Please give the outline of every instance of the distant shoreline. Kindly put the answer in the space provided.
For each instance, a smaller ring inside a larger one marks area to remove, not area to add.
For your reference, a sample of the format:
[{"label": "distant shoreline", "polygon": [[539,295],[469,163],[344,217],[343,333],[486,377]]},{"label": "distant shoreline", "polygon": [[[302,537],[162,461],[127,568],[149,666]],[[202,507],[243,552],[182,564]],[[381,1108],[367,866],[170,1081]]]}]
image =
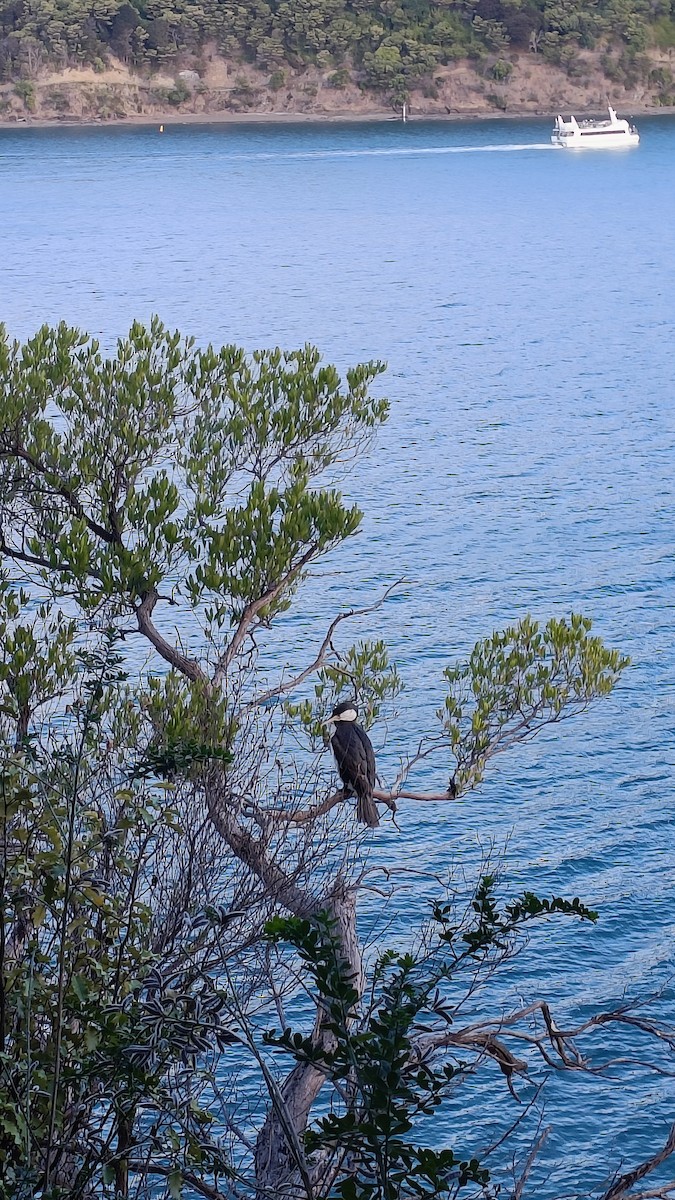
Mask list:
[{"label": "distant shoreline", "polygon": [[[47,118],[43,117],[12,120],[0,120],[0,131],[48,128],[71,128],[76,129],[118,127],[170,127],[197,125],[246,124],[277,124],[282,125],[393,122],[401,123],[401,119],[390,107],[362,112],[324,112],[299,113],[279,112],[235,113],[230,110],[177,114],[175,110],[157,114],[136,114],[123,117],[80,119]],[[524,110],[500,112],[467,111],[442,114],[437,112],[408,114],[407,122],[412,124],[428,121],[436,123],[450,123],[488,121],[497,122],[526,119],[553,119],[556,114],[553,110]],[[632,116],[666,117],[675,115],[675,106],[650,107],[632,105],[625,106]],[[577,108],[575,113],[581,115],[600,112],[597,105],[585,109]]]},{"label": "distant shoreline", "polygon": [[[139,127],[266,124],[288,126],[400,121],[401,103],[393,104],[391,98],[367,88],[352,75],[342,86],[334,85],[332,68],[309,65],[276,73],[285,76],[282,88],[267,71],[254,64],[226,59],[212,48],[195,64],[199,69],[177,70],[181,63],[163,64],[154,72],[132,70],[127,63],[111,58],[102,71],[86,65],[37,72],[35,79],[0,82],[0,129],[35,128]],[[433,85],[412,87],[407,103],[409,121],[461,122],[519,120],[553,120],[557,113],[601,116],[610,101],[621,116],[672,116],[675,111],[675,47],[667,51],[651,48],[644,58],[649,77],[612,83],[605,74],[606,54],[580,50],[576,76],[532,53],[512,52],[503,64],[505,78],[480,70],[472,59],[459,59],[433,70]]]}]

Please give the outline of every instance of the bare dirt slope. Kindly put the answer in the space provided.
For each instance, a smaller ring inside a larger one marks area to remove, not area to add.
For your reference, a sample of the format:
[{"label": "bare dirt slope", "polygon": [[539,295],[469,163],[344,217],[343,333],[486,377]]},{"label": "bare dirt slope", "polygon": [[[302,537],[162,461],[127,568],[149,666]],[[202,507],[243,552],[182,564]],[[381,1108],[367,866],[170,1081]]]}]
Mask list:
[{"label": "bare dirt slope", "polygon": [[[310,67],[298,72],[288,69],[271,77],[247,64],[227,62],[208,48],[197,62],[184,69],[148,75],[135,73],[122,63],[113,63],[103,73],[86,68],[39,74],[34,80],[0,85],[0,120],[4,123],[44,121],[97,122],[128,119],[173,120],[274,114],[310,118],[364,117],[391,114],[392,108],[385,98],[361,89],[353,79],[340,88],[331,85],[332,72]],[[580,52],[572,74],[549,64],[535,53],[508,54],[510,75],[500,82],[493,77],[491,65],[462,61],[435,70],[433,79],[411,94],[409,109],[412,116],[467,116],[549,114],[562,110],[578,112],[603,110],[609,98],[622,113],[661,110],[672,101],[675,51],[652,51],[643,61],[642,71],[631,76],[608,59],[607,53]]]}]

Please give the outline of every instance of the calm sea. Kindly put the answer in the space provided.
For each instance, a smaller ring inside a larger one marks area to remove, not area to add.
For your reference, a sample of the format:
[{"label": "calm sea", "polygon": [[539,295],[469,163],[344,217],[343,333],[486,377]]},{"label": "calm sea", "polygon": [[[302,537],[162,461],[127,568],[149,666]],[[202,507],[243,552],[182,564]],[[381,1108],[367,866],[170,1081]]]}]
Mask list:
[{"label": "calm sea", "polygon": [[[673,481],[675,477],[675,122],[640,118],[642,144],[634,152],[568,154],[548,148],[549,121],[253,126],[30,130],[0,131],[0,318],[21,338],[45,321],[78,323],[110,344],[132,321],[155,313],[199,339],[292,347],[310,340],[341,366],[375,356],[390,364],[382,388],[392,400],[392,417],[369,458],[346,482],[366,513],[361,535],[331,559],[284,630],[285,641],[306,647],[341,603],[366,602],[393,578],[406,577],[398,597],[364,627],[387,638],[407,684],[397,719],[378,748],[382,772],[392,774],[398,752],[429,727],[442,696],[441,669],[480,637],[530,611],[540,618],[579,610],[593,617],[599,633],[634,659],[612,700],[501,761],[480,791],[449,807],[402,807],[399,831],[386,824],[373,837],[373,860],[394,869],[409,892],[388,936],[400,944],[448,873],[475,873],[482,854],[494,845],[510,886],[581,897],[602,913],[594,930],[560,922],[534,940],[497,989],[496,1006],[543,994],[567,1019],[665,988],[655,1010],[672,1017],[675,916],[675,589]],[[660,1146],[675,1115],[675,1081],[624,1068],[622,1085],[563,1076],[549,1081],[547,1118],[555,1125],[533,1193],[544,1200],[573,1189],[597,1187],[611,1165],[629,1164]],[[478,1095],[480,1132],[471,1152],[517,1115],[498,1072],[487,1073]],[[596,1043],[607,1057],[628,1045],[605,1034]],[[448,1138],[465,1128],[459,1112],[448,1112]],[[433,771],[415,778],[420,787],[440,782]]]}]

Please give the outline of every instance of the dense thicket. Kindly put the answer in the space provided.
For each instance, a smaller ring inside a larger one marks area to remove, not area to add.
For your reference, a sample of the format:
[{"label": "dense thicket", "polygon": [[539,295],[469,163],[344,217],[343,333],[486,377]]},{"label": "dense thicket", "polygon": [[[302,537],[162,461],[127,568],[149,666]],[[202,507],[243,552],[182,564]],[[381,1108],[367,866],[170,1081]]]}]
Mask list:
[{"label": "dense thicket", "polygon": [[581,48],[591,48],[608,36],[625,44],[632,53],[643,51],[651,40],[673,42],[675,7],[673,0],[6,0],[0,7],[0,79],[29,74],[43,63],[59,66],[87,63],[102,67],[110,54],[138,68],[199,53],[205,42],[215,43],[227,58],[243,57],[272,73],[313,63],[333,71],[336,87],[346,78],[344,71],[354,69],[366,85],[382,89],[408,85],[456,58],[502,52],[508,47],[537,51],[552,61],[566,63]]}]

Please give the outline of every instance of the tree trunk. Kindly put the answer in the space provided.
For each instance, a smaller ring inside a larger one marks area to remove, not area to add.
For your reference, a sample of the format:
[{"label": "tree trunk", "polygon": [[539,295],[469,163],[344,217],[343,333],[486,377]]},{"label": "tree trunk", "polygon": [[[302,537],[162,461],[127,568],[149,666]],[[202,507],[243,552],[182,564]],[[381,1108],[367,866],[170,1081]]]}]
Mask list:
[{"label": "tree trunk", "polygon": [[[296,1147],[302,1144],[302,1136],[308,1124],[312,1108],[326,1077],[310,1064],[297,1064],[280,1087],[278,1098],[272,1103],[257,1142],[255,1158],[256,1183],[261,1197],[275,1196],[311,1200],[311,1193],[298,1168]],[[339,878],[322,904],[317,904],[316,911],[326,910],[335,922],[335,930],[355,988],[360,996],[363,990],[363,965],[356,925],[356,889]],[[324,1027],[325,1012],[318,996],[317,1017],[313,1034],[314,1044],[328,1051],[332,1048],[333,1036]],[[289,1141],[288,1130],[292,1131],[293,1139]]]},{"label": "tree trunk", "polygon": [[[205,781],[208,812],[213,825],[233,853],[265,886],[278,905],[298,917],[309,919],[321,912],[326,912],[334,920],[334,931],[354,987],[360,998],[364,987],[362,956],[357,934],[356,909],[357,887],[338,876],[327,893],[318,896],[287,876],[262,840],[255,838],[240,822],[229,801],[227,775],[217,768]],[[255,1156],[256,1183],[261,1200],[271,1197],[312,1200],[312,1189],[303,1159],[302,1136],[307,1127],[312,1107],[325,1081],[325,1075],[310,1064],[297,1064],[282,1084],[270,1097],[270,1108],[258,1138]],[[324,1028],[325,1012],[319,995],[313,1036],[314,1044],[330,1050],[333,1036]]]}]

